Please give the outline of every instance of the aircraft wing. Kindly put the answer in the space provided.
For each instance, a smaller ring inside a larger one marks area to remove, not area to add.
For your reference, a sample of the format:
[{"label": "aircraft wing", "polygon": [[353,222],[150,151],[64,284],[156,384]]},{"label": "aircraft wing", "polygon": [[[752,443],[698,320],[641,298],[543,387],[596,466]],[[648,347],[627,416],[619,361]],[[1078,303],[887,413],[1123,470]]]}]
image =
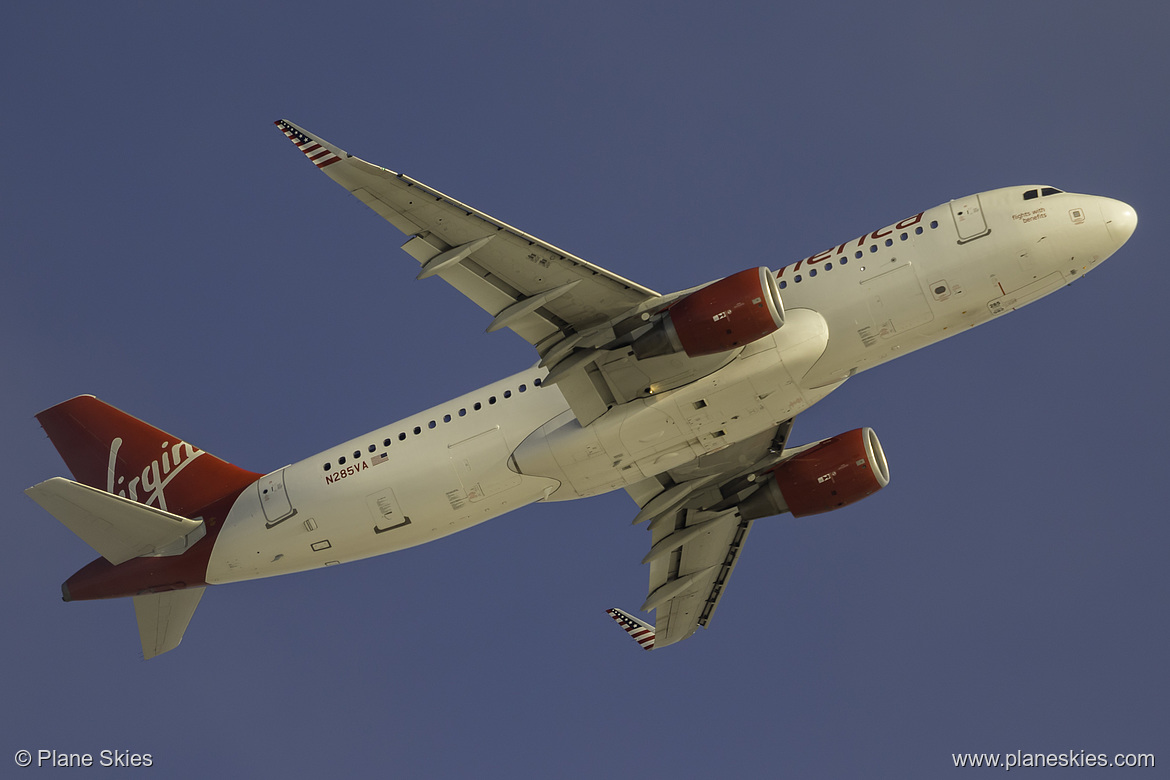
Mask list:
[{"label": "aircraft wing", "polygon": [[486,330],[511,329],[535,347],[548,374],[543,384],[557,384],[581,425],[587,425],[613,406],[686,384],[719,368],[734,358],[737,351],[699,357],[676,353],[637,359],[629,345],[636,334],[644,331],[652,317],[691,290],[661,295],[495,219],[409,177],[363,161],[284,119],[275,124],[316,166],[410,238],[401,247],[422,265],[418,277],[439,276],[493,316]]},{"label": "aircraft wing", "polygon": [[686,510],[663,516],[662,522],[651,528],[653,552],[646,557],[650,567],[649,595],[641,607],[642,611],[655,611],[655,647],[660,648],[688,638],[701,626],[705,628],[713,615],[737,562],[753,521],[742,519],[736,508],[715,513]]},{"label": "aircraft wing", "polygon": [[[640,609],[644,612],[655,611],[654,624],[645,623],[616,608],[609,615],[646,649],[658,649],[690,637],[700,627],[707,627],[723,595],[754,521],[741,516],[738,504],[760,486],[755,477],[802,449],[784,450],[791,427],[791,419],[778,427],[771,441],[744,442],[724,455],[724,463],[713,465],[709,473],[674,474],[665,485],[658,479],[651,479],[627,489],[641,507],[633,523],[648,522],[651,547],[642,562],[649,565],[648,594]],[[735,468],[734,463],[752,462],[747,468]]]},{"label": "aircraft wing", "polygon": [[410,238],[402,248],[423,265],[418,277],[439,276],[493,316],[488,332],[508,327],[537,348],[543,358],[555,344],[572,334],[580,334],[605,325],[641,305],[661,298],[656,292],[599,267],[472,208],[409,177],[363,161],[284,119],[275,124],[316,166]]}]

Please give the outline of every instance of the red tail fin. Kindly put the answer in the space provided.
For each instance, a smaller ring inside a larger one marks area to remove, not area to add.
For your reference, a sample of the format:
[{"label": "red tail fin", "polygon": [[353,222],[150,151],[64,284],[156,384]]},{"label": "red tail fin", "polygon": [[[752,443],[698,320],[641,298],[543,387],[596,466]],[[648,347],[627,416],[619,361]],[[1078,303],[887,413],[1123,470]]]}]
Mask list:
[{"label": "red tail fin", "polygon": [[232,465],[103,402],[92,396],[77,397],[41,412],[36,417],[78,482],[186,517],[197,517],[212,503],[230,493],[237,492],[261,476]]}]

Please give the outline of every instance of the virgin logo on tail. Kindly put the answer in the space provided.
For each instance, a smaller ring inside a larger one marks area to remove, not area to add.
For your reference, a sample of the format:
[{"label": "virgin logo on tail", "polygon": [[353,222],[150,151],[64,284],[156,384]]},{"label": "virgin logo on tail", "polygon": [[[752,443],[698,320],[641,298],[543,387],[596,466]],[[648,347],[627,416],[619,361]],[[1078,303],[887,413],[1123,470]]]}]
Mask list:
[{"label": "virgin logo on tail", "polygon": [[[173,445],[165,440],[161,445],[161,454],[144,468],[140,475],[134,476],[127,484],[125,475],[118,475],[118,452],[123,443],[122,438],[116,436],[111,443],[109,450],[107,492],[148,505],[155,503],[159,509],[167,510],[164,489],[178,474],[205,452],[185,442],[179,440]],[[145,491],[140,499],[139,490]]]}]

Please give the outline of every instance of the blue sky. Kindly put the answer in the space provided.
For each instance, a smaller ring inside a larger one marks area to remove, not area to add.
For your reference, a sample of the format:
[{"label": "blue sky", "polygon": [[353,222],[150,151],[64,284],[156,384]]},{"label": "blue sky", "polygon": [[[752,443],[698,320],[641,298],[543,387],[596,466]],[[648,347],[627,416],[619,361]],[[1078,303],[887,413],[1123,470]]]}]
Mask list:
[{"label": "blue sky", "polygon": [[[956,752],[1151,752],[1170,763],[1167,654],[1166,387],[1167,271],[1161,224],[1170,207],[1165,139],[1168,11],[1163,3],[808,4],[600,3],[284,4],[76,4],[10,10],[0,35],[7,162],[0,186],[3,237],[3,491],[9,554],[2,568],[5,684],[0,763],[20,749],[151,752],[158,776],[312,776],[390,771],[396,777],[723,777],[940,777]],[[531,364],[532,348],[507,332],[484,335],[489,317],[439,281],[419,282],[397,232],[307,163],[271,123],[284,116],[365,159],[405,173],[602,266],[661,291],[689,287],[756,264],[779,266],[946,200],[1009,184],[1040,183],[1119,198],[1135,206],[1141,222],[1128,246],[1086,279],[1009,317],[857,377],[797,421],[793,441],[813,440],[866,424],[880,432],[893,482],[874,498],[828,516],[758,521],[711,629],[661,653],[641,653],[605,616],[607,606],[636,606],[646,595],[645,530],[628,525],[636,507],[624,492],[570,504],[534,506],[423,547],[326,571],[209,589],[179,650],[143,663],[129,601],[61,604],[58,585],[94,554],[21,492],[66,470],[32,415],[75,394],[89,392],[242,467],[267,472]]]}]

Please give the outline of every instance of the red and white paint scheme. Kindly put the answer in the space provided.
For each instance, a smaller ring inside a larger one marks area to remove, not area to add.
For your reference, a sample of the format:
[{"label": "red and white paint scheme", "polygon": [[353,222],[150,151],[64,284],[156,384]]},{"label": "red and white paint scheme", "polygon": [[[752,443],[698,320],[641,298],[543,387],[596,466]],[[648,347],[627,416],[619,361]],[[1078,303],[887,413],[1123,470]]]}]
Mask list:
[{"label": "red and white paint scheme", "polygon": [[633,521],[648,524],[649,587],[641,611],[656,613],[652,624],[615,609],[608,613],[646,648],[670,646],[710,622],[754,520],[787,511],[798,517],[829,511],[869,496],[889,483],[889,470],[877,435],[867,427],[801,446],[788,446],[793,419],[855,374],[1015,310],[1079,278],[1122,247],[1136,227],[1135,210],[1121,201],[1038,186],[1014,186],[971,195],[916,213],[772,271],[754,266],[700,287],[663,295],[585,261],[402,175],[363,161],[286,121],[275,123],[323,172],[408,236],[402,249],[420,265],[419,278],[438,276],[488,312],[488,332],[508,328],[533,345],[540,361],[532,367],[266,475],[245,471],[86,395],[40,412],[38,418],[75,478],[43,481],[26,492],[102,555],[63,583],[65,601],[132,596],[146,658],[176,647],[207,585],[292,573],[392,552],[446,536],[530,503],[570,500],[624,488],[639,506]]}]

